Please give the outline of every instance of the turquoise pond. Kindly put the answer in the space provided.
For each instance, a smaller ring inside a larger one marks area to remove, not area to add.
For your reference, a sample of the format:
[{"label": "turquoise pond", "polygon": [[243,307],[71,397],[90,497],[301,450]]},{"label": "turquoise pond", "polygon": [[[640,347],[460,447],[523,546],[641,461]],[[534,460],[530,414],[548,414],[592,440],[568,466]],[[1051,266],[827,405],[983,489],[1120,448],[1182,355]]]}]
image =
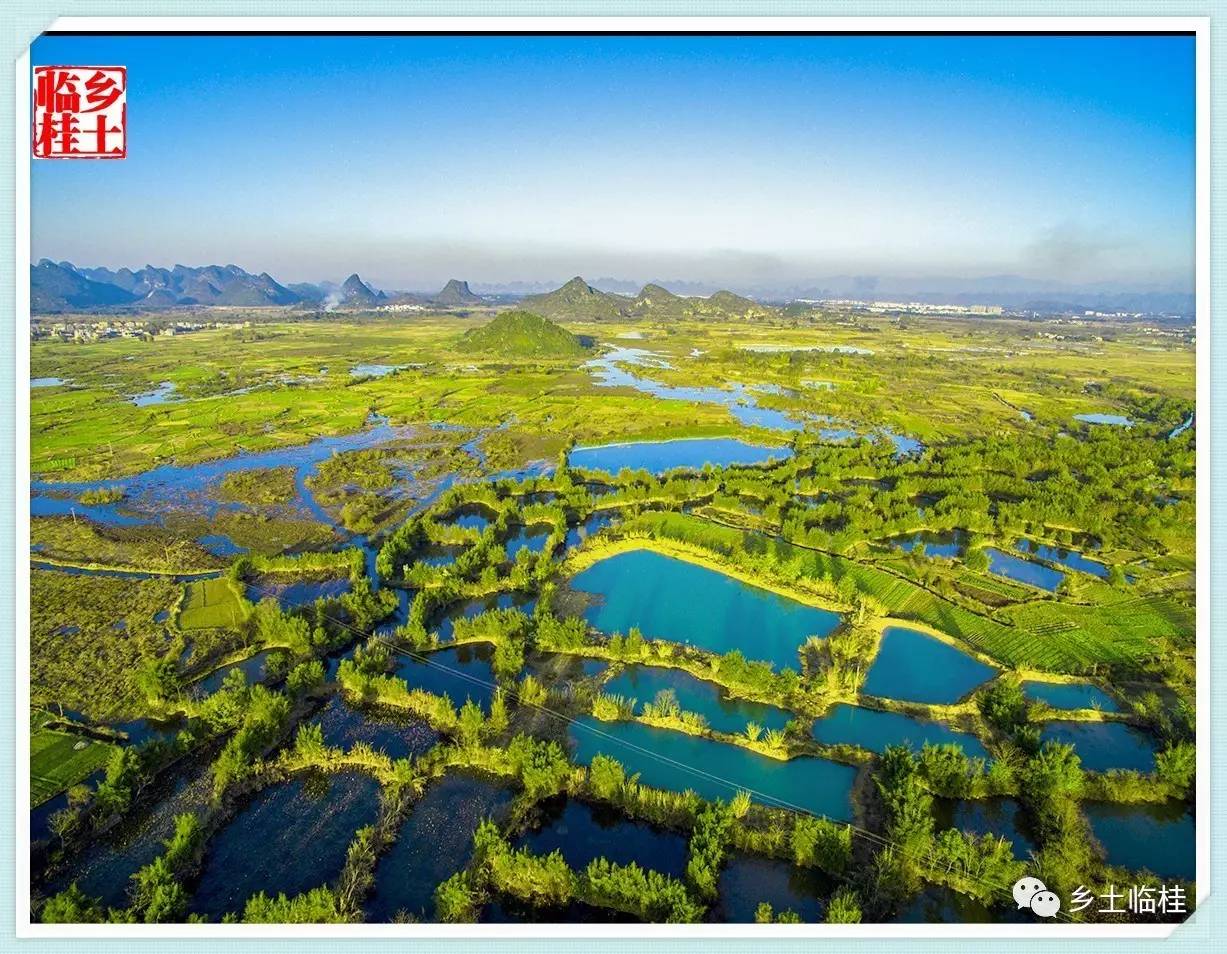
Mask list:
[{"label": "turquoise pond", "polygon": [[1093,722],[1053,721],[1045,724],[1041,732],[1041,742],[1056,742],[1073,745],[1081,761],[1083,768],[1101,772],[1113,769],[1128,769],[1144,772],[1153,771],[1156,752],[1156,741],[1145,732],[1120,722]]},{"label": "turquoise pond", "polygon": [[639,774],[643,785],[676,791],[693,790],[703,798],[728,800],[740,789],[750,791],[755,800],[771,805],[785,805],[846,822],[852,819],[851,790],[856,774],[854,767],[815,757],[804,757],[783,761],[763,756],[735,745],[629,722],[601,722],[587,715],[576,719],[569,730],[575,761],[586,764],[599,752],[620,761],[629,774]]},{"label": "turquoise pond", "polygon": [[748,659],[766,660],[778,668],[798,668],[798,650],[810,635],[825,636],[841,621],[837,613],[815,608],[752,586],[715,571],[646,550],[636,550],[610,557],[575,575],[570,586],[598,598],[583,614],[593,626],[605,633],[626,633],[635,626],[647,637],[685,643],[719,654],[739,649]]},{"label": "turquoise pond", "polygon": [[1071,709],[1094,708],[1106,712],[1120,712],[1119,704],[1106,692],[1091,683],[1056,683],[1037,681],[1023,681],[1022,686],[1025,696],[1030,700],[1042,702],[1056,709]]},{"label": "turquoise pond", "polygon": [[1104,849],[1107,862],[1134,871],[1145,869],[1162,878],[1196,879],[1196,848],[1194,816],[1183,803],[1125,805],[1110,803],[1083,802],[1081,806],[1096,838]]},{"label": "turquoise pond", "polygon": [[828,744],[855,744],[874,752],[881,753],[887,746],[904,744],[918,751],[927,743],[935,745],[958,744],[967,756],[973,758],[989,758],[988,753],[983,744],[975,735],[955,730],[941,723],[918,719],[902,713],[888,712],[844,704],[839,704],[832,707],[829,713],[815,722],[812,734],[817,741]]},{"label": "turquoise pond", "polygon": [[656,475],[678,468],[698,470],[709,464],[717,466],[760,464],[775,460],[783,460],[792,456],[792,448],[762,446],[731,438],[685,438],[676,440],[653,442],[635,442],[573,448],[567,460],[572,467],[616,473],[625,468],[634,470],[643,469]]},{"label": "turquoise pond", "polygon": [[602,692],[639,700],[639,713],[644,703],[652,702],[660,691],[670,691],[674,693],[682,709],[698,713],[704,717],[712,729],[731,734],[742,734],[750,721],[765,729],[782,729],[793,716],[787,711],[774,706],[727,697],[720,686],[697,678],[682,670],[634,665],[628,667],[605,683]]},{"label": "turquoise pond", "polygon": [[907,627],[889,626],[884,630],[879,651],[870,668],[861,691],[869,695],[933,704],[952,704],[995,675],[994,668],[928,634]]},{"label": "turquoise pond", "polygon": [[985,547],[983,551],[989,558],[989,572],[1054,593],[1066,576],[1063,572],[1055,569],[991,547]]}]

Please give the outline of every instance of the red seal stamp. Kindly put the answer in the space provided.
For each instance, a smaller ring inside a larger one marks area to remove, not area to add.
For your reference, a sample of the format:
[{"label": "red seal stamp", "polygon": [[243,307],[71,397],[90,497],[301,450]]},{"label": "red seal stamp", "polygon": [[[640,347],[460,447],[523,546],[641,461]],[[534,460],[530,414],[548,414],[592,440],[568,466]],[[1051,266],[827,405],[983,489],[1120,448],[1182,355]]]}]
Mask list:
[{"label": "red seal stamp", "polygon": [[39,158],[124,158],[126,154],[126,68],[119,66],[39,66],[34,68],[33,155]]}]

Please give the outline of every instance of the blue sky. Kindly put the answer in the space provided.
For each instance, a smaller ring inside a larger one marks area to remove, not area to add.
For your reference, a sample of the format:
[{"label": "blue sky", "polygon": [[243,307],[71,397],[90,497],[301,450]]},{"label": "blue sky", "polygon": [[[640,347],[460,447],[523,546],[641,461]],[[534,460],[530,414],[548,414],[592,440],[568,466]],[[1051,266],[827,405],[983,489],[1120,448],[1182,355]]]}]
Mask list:
[{"label": "blue sky", "polygon": [[111,162],[33,161],[33,255],[104,265],[233,262],[287,281],[338,279],[355,270],[386,287],[429,288],[454,275],[479,283],[562,280],[574,274],[770,285],[802,284],[835,275],[898,276],[912,281],[1011,274],[1062,284],[1191,286],[1194,260],[1194,46],[1192,37],[553,37],[43,37],[33,45],[33,62],[126,65],[129,73],[129,158]]}]

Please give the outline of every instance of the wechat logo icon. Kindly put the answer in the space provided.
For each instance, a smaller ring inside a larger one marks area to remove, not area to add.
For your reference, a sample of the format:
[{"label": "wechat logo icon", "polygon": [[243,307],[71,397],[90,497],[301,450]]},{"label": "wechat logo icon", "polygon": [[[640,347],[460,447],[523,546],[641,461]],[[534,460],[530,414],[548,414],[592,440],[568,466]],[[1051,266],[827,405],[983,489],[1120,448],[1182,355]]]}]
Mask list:
[{"label": "wechat logo icon", "polygon": [[1048,890],[1042,881],[1033,877],[1023,877],[1014,884],[1012,891],[1014,899],[1019,909],[1028,908],[1039,917],[1048,918],[1055,917],[1060,910],[1061,904],[1059,897],[1053,892]]}]

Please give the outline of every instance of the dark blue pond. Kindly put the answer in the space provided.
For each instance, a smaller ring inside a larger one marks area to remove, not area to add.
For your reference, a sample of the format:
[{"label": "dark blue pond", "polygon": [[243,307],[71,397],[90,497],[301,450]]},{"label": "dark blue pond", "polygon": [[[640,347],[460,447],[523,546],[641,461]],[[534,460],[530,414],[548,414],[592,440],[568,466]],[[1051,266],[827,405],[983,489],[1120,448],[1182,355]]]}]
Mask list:
[{"label": "dark blue pond", "polygon": [[553,529],[550,525],[535,524],[515,527],[505,544],[505,549],[509,558],[514,560],[521,549],[526,549],[533,554],[540,553],[544,550]]},{"label": "dark blue pond", "polygon": [[46,886],[46,894],[53,894],[65,889],[74,881],[87,896],[100,898],[105,905],[116,907],[127,906],[131,875],[165,851],[164,842],[174,834],[176,816],[185,813],[204,813],[212,793],[212,776],[207,766],[193,764],[154,785],[153,791],[144,794],[148,797],[115,828],[91,843],[82,854],[72,859],[63,874]]},{"label": "dark blue pond", "polygon": [[1120,712],[1118,704],[1107,692],[1090,683],[1056,683],[1036,681],[1025,681],[1021,684],[1027,699],[1043,702],[1056,709],[1071,709],[1094,708],[1106,712]]},{"label": "dark blue pond", "polygon": [[983,552],[989,557],[989,572],[1051,592],[1055,591],[1065,577],[1064,573],[1047,566],[1007,553],[992,547],[985,547]]},{"label": "dark blue pond", "polygon": [[710,569],[645,550],[634,550],[602,560],[572,578],[572,588],[592,594],[599,599],[583,615],[593,626],[606,633],[625,633],[637,626],[646,637],[687,643],[720,655],[737,648],[749,659],[768,661],[778,668],[798,668],[798,650],[810,635],[825,636],[841,621],[837,613],[812,607],[747,584]]},{"label": "dark blue pond", "polygon": [[454,514],[441,522],[451,525],[472,530],[482,534],[496,516],[492,511],[481,505],[465,505],[457,510]]},{"label": "dark blue pond", "polygon": [[679,878],[683,877],[687,861],[688,839],[682,834],[630,821],[614,809],[594,806],[572,799],[552,799],[545,808],[545,816],[537,826],[517,839],[514,845],[542,855],[558,850],[571,868],[581,872],[594,860],[602,856],[619,865],[634,863]]},{"label": "dark blue pond", "polygon": [[480,822],[487,817],[499,817],[514,795],[512,790],[466,774],[453,773],[432,784],[411,811],[392,847],[381,858],[376,868],[374,888],[365,905],[368,921],[389,923],[399,915],[408,915],[423,921],[434,920],[434,888],[467,864],[472,852],[472,837]]},{"label": "dark blue pond", "polygon": [[465,551],[466,547],[462,545],[436,544],[431,543],[421,548],[414,556],[414,562],[420,563],[434,567],[440,567],[447,566],[453,563],[457,557]]},{"label": "dark blue pond", "polygon": [[1011,841],[1015,858],[1026,860],[1037,847],[1034,841],[1026,832],[1021,808],[1015,800],[1006,798],[994,798],[975,800],[954,800],[939,798],[934,801],[935,826],[938,830],[953,828],[978,835],[990,834]]},{"label": "dark blue pond", "polygon": [[897,923],[940,924],[1017,923],[1035,924],[1035,915],[1028,909],[1019,910],[1009,895],[1008,887],[1003,889],[1000,902],[991,907],[960,893],[941,886],[928,885],[917,896],[904,904],[891,920]]},{"label": "dark blue pond", "polygon": [[1063,565],[1071,569],[1090,574],[1102,579],[1108,577],[1108,569],[1104,564],[1087,558],[1077,551],[1044,544],[1025,538],[1019,541],[1017,549],[1021,552],[1033,555],[1045,560]]},{"label": "dark blue pond", "polygon": [[771,904],[775,916],[790,910],[807,923],[822,922],[825,917],[826,900],[836,888],[836,883],[817,868],[797,866],[784,861],[735,852],[730,855],[720,873],[717,901],[709,913],[709,920],[727,923],[754,923],[758,905],[763,902]]},{"label": "dark blue pond", "polygon": [[1145,772],[1153,771],[1157,744],[1148,734],[1123,723],[1111,722],[1088,722],[1055,721],[1045,724],[1041,732],[1041,741],[1072,744],[1081,760],[1083,768],[1101,772],[1113,769],[1129,769]]},{"label": "dark blue pond", "polygon": [[727,697],[720,686],[697,678],[680,669],[631,665],[603,685],[602,692],[637,699],[640,712],[643,704],[653,702],[658,692],[673,691],[682,709],[703,715],[712,729],[731,734],[743,733],[748,722],[755,722],[763,729],[782,729],[792,717],[791,713],[774,706]]},{"label": "dark blue pond", "polygon": [[569,527],[563,545],[568,549],[580,545],[593,535],[606,527],[613,525],[618,521],[618,512],[614,510],[602,510],[591,514],[581,525]]},{"label": "dark blue pond", "polygon": [[405,679],[411,688],[419,688],[438,695],[447,695],[458,708],[469,698],[488,711],[493,696],[495,677],[492,667],[493,647],[487,643],[473,643],[423,654],[423,661],[404,655],[395,656],[395,674]]},{"label": "dark blue pond", "polygon": [[338,597],[349,591],[350,583],[348,578],[317,580],[279,580],[275,577],[263,576],[249,583],[246,588],[246,598],[256,603],[265,598],[274,598],[283,609],[287,609],[310,605],[318,599],[326,599]]},{"label": "dark blue pond", "polygon": [[458,619],[470,619],[492,610],[518,608],[530,617],[536,604],[536,598],[528,594],[519,592],[502,592],[472,599],[448,609],[439,620],[436,631],[440,641],[446,642],[453,638],[453,622]]},{"label": "dark blue pond", "polygon": [[644,785],[677,791],[691,789],[704,798],[730,800],[739,789],[749,790],[755,799],[766,804],[788,805],[838,820],[852,819],[851,789],[856,773],[855,768],[819,758],[805,757],[782,761],[758,754],[737,746],[630,722],[605,723],[583,715],[571,727],[568,733],[575,747],[575,761],[586,764],[599,752],[621,761],[628,775],[638,773]]},{"label": "dark blue pond", "polygon": [[334,695],[313,721],[321,726],[324,742],[330,746],[348,749],[360,742],[366,743],[395,759],[423,754],[439,741],[440,735],[427,724],[386,710],[375,711],[351,707],[340,695]]},{"label": "dark blue pond", "polygon": [[[50,817],[56,813],[68,807],[68,795],[67,789],[31,809],[30,816],[30,843],[51,839]],[[82,780],[78,784],[94,789],[105,776],[105,769],[99,769]]]},{"label": "dark blue pond", "polygon": [[271,657],[284,655],[278,650],[265,650],[238,662],[226,665],[214,670],[193,684],[193,689],[203,695],[209,695],[221,688],[230,671],[238,670],[243,672],[249,685],[262,681],[268,676],[268,665]]},{"label": "dark blue pond", "polygon": [[241,555],[249,552],[248,548],[237,545],[225,534],[207,534],[198,538],[197,542],[214,555],[226,557]]},{"label": "dark blue pond", "polygon": [[862,690],[865,694],[933,704],[952,704],[994,675],[996,670],[961,651],[927,634],[907,627],[891,626],[884,630],[879,651],[869,670]]},{"label": "dark blue pond", "polygon": [[923,556],[929,557],[956,558],[963,552],[967,536],[960,530],[943,533],[924,531],[909,535],[893,537],[887,541],[894,547],[907,553],[918,552]]},{"label": "dark blue pond", "polygon": [[340,873],[345,861],[347,849],[357,829],[374,822],[378,814],[379,783],[365,774],[306,775],[269,787],[258,794],[208,844],[200,878],[190,902],[190,910],[216,920],[231,911],[241,912],[248,898],[261,890],[272,897],[282,892],[293,895],[330,882]]},{"label": "dark blue pond", "polygon": [[774,460],[783,460],[792,456],[792,448],[762,446],[731,438],[686,438],[656,442],[648,441],[575,448],[569,453],[568,462],[572,467],[616,473],[625,468],[633,470],[643,469],[655,475],[677,468],[699,470],[708,464],[720,467],[732,465],[759,464]]},{"label": "dark blue pond", "polygon": [[905,744],[918,751],[927,743],[935,745],[958,744],[969,758],[988,758],[988,753],[983,744],[975,735],[955,730],[941,723],[918,719],[901,713],[887,712],[839,703],[825,716],[815,722],[813,732],[815,740],[828,744],[855,744],[874,752],[883,752],[887,746]]},{"label": "dark blue pond", "polygon": [[544,683],[567,682],[597,676],[608,668],[609,663],[604,660],[561,653],[534,653],[525,658],[525,673],[532,675]]},{"label": "dark blue pond", "polygon": [[1196,845],[1194,817],[1185,804],[1177,802],[1154,804],[1125,805],[1109,803],[1085,802],[1081,806],[1097,839],[1103,847],[1109,864],[1126,868],[1132,871],[1149,870],[1160,878],[1196,879]]}]

